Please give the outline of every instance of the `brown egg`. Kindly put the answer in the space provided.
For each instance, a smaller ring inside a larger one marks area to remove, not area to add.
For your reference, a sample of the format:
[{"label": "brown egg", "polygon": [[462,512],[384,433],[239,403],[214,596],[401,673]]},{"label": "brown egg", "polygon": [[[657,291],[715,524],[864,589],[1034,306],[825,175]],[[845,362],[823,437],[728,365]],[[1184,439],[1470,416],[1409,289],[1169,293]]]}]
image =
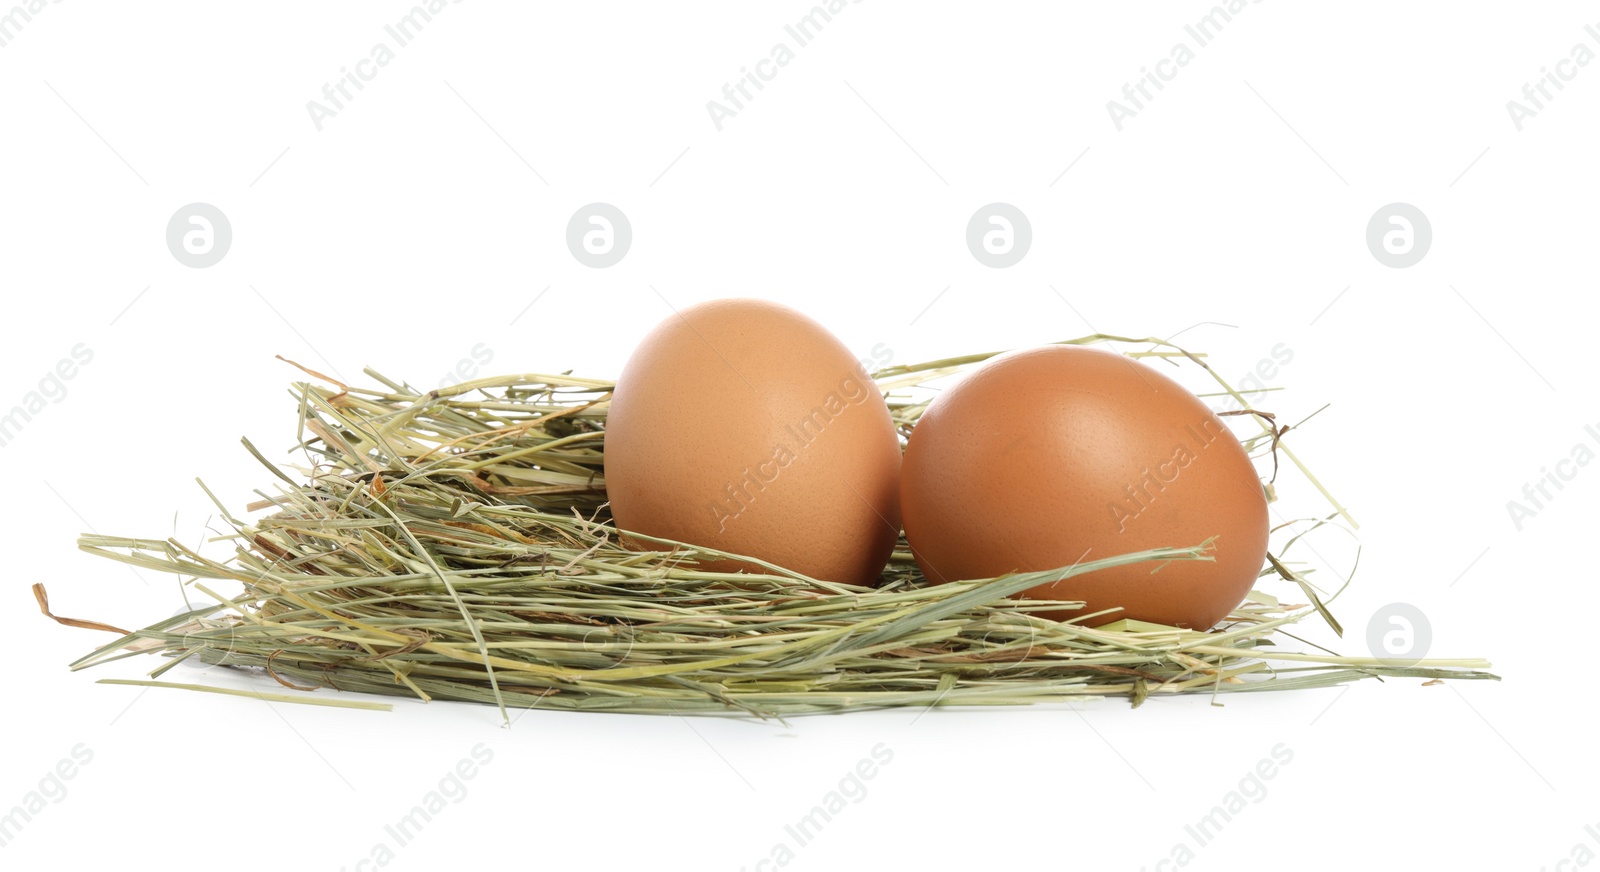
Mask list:
[{"label": "brown egg", "polygon": [[1049,613],[1061,620],[1119,606],[1124,610],[1083,622],[1095,626],[1126,618],[1195,629],[1211,628],[1244,600],[1263,566],[1268,536],[1267,506],[1259,477],[1238,439],[1200,399],[1163,373],[1114,352],[1075,346],[1048,346],[999,355],[935,398],[915,427],[904,455],[901,504],[908,541],[923,572],[932,582],[993,577],[1013,572],[1044,570],[1157,547],[1190,547],[1213,537],[1215,562],[1187,560],[1137,564],[1087,574],[1024,591],[1027,598],[1086,601],[1087,608]]},{"label": "brown egg", "polygon": [[[760,300],[730,298],[683,309],[653,330],[636,349],[618,380],[607,417],[604,470],[611,508],[618,528],[762,559],[818,579],[860,585],[875,584],[899,535],[898,485],[901,445],[883,398],[854,355],[821,325],[794,310]],[[722,561],[710,567],[719,571],[766,571],[742,562]],[[628,547],[650,549],[664,547],[636,539]]]}]

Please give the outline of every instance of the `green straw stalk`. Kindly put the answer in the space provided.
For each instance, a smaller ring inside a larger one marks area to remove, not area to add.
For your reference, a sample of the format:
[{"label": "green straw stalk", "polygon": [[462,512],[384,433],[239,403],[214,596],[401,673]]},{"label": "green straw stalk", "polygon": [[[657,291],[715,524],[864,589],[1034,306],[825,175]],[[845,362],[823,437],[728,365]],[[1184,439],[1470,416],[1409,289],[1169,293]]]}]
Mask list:
[{"label": "green straw stalk", "polygon": [[[149,652],[168,656],[152,680],[184,660],[259,672],[274,681],[272,694],[151,680],[103,682],[179,688],[370,709],[388,706],[337,696],[344,692],[488,703],[502,710],[543,709],[768,717],[896,706],[1009,705],[1118,696],[1138,705],[1158,695],[1322,688],[1366,678],[1495,679],[1482,659],[1408,661],[1279,650],[1289,626],[1312,616],[1341,632],[1328,606],[1339,594],[1321,590],[1290,552],[1303,536],[1323,526],[1354,526],[1354,521],[1290,451],[1269,416],[1254,415],[1263,432],[1242,440],[1254,455],[1286,456],[1332,507],[1330,516],[1298,523],[1261,574],[1294,586],[1310,604],[1291,608],[1259,589],[1212,633],[1123,620],[1096,628],[1037,617],[1064,604],[1011,598],[1038,584],[1117,566],[1209,559],[1209,543],[1191,543],[992,579],[931,585],[921,577],[903,537],[876,588],[819,581],[768,563],[762,573],[705,572],[698,561],[739,555],[629,533],[657,550],[623,549],[605,506],[604,427],[611,382],[560,374],[483,378],[440,390],[421,390],[368,369],[373,388],[345,385],[316,373],[293,386],[304,465],[285,470],[244,442],[277,483],[238,517],[214,497],[232,554],[221,560],[176,541],[83,535],[78,546],[90,554],[186,578],[186,589],[209,598],[193,610],[131,633],[87,621],[55,620],[119,637],[71,664],[77,670]],[[976,366],[992,353],[883,369],[874,375],[903,436],[909,436],[928,401],[928,383]],[[1095,334],[1069,344],[1111,343],[1128,356],[1201,367],[1245,409],[1243,398],[1196,355],[1161,340]]]}]

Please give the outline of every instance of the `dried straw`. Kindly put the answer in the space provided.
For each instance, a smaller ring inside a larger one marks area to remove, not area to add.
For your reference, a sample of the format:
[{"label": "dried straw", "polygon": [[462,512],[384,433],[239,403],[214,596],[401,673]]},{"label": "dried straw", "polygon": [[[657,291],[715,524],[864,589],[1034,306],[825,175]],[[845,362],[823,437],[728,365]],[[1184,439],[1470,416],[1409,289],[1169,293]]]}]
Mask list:
[{"label": "dried straw", "polygon": [[[695,558],[729,554],[666,541],[650,553],[623,549],[605,507],[604,423],[611,382],[562,374],[484,378],[441,390],[423,391],[368,370],[377,387],[348,386],[317,373],[291,390],[299,409],[298,446],[308,461],[292,475],[244,445],[279,481],[240,519],[217,501],[233,554],[217,560],[179,542],[84,535],[79,546],[88,553],[179,576],[211,601],[134,633],[74,619],[56,619],[120,636],[71,665],[75,670],[149,652],[170,656],[146,681],[103,681],[254,695],[262,693],[154,680],[184,659],[255,670],[293,691],[268,698],[362,708],[388,707],[326,694],[329,690],[493,703],[502,710],[532,708],[649,713],[727,713],[762,717],[892,706],[1005,705],[1123,695],[1136,706],[1155,695],[1320,688],[1369,677],[1492,679],[1486,660],[1439,659],[1402,663],[1317,650],[1299,655],[1276,648],[1287,627],[1315,614],[1341,633],[1327,606],[1334,599],[1290,553],[1308,532],[1354,521],[1290,451],[1274,418],[1251,411],[1262,431],[1243,440],[1259,456],[1285,457],[1334,508],[1327,517],[1290,524],[1261,575],[1291,581],[1310,604],[1291,607],[1259,589],[1212,633],[1123,620],[1097,629],[1035,617],[1062,604],[1008,598],[1039,583],[1125,564],[1208,558],[1206,543],[1121,555],[1070,567],[977,581],[928,586],[901,540],[877,588],[820,582],[768,563],[766,574],[703,572]],[[909,435],[929,400],[928,384],[992,357],[980,354],[876,372],[902,435]],[[1131,357],[1198,365],[1245,409],[1243,398],[1196,355],[1160,340],[1094,335],[1068,344],[1110,343]],[[241,591],[222,595],[205,582],[234,581]]]}]

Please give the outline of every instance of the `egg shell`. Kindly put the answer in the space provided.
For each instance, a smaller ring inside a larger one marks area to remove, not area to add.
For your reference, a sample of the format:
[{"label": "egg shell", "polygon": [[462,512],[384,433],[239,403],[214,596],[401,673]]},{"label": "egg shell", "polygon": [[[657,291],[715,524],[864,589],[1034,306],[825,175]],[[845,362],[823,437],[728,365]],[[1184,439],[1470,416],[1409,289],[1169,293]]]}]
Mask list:
[{"label": "egg shell", "polygon": [[[649,333],[634,352],[617,381],[607,417],[604,472],[611,508],[618,529],[690,543],[768,561],[817,579],[859,585],[876,583],[899,535],[898,482],[902,446],[883,398],[854,355],[822,325],[792,309],[761,300],[730,298],[682,309]],[[745,562],[715,561],[705,566],[716,571],[768,571]],[[625,544],[636,549],[659,549],[664,546],[624,536]]]},{"label": "egg shell", "polygon": [[1267,506],[1259,476],[1241,443],[1203,401],[1167,375],[1118,353],[1093,348],[1056,345],[1011,352],[992,359],[934,399],[915,426],[904,454],[901,503],[908,541],[924,574],[933,582],[994,577],[1013,572],[1045,570],[1152,548],[1196,546],[1213,537],[1215,562],[1186,560],[1138,564],[1091,573],[1032,588],[1021,597],[1085,601],[1084,610],[1046,613],[1064,620],[1118,606],[1124,610],[1082,622],[1093,626],[1127,618],[1194,629],[1211,628],[1244,600],[1263,566],[1269,531]]}]

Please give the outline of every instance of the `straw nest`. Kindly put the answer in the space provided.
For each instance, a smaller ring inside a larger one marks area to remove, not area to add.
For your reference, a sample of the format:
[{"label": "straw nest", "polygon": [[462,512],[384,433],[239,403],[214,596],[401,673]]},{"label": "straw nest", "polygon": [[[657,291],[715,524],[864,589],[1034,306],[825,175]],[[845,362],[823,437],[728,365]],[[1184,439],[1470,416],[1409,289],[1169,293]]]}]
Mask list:
[{"label": "straw nest", "polygon": [[[245,446],[279,481],[239,517],[217,502],[231,554],[220,560],[176,541],[84,535],[78,544],[89,553],[181,577],[191,609],[133,633],[83,619],[54,619],[119,636],[73,664],[74,670],[151,652],[169,657],[144,680],[104,679],[103,683],[154,685],[355,708],[389,708],[347,692],[493,703],[507,713],[529,708],[669,714],[720,713],[764,717],[894,706],[1004,705],[1121,696],[1138,706],[1151,697],[1324,687],[1370,677],[1494,679],[1477,659],[1394,661],[1343,655],[1305,641],[1309,654],[1280,649],[1290,626],[1313,616],[1342,635],[1328,607],[1347,582],[1321,587],[1296,550],[1306,534],[1350,519],[1287,447],[1286,428],[1258,411],[1241,416],[1261,431],[1241,440],[1276,480],[1281,459],[1330,503],[1330,515],[1283,524],[1261,574],[1263,585],[1291,593],[1306,604],[1288,605],[1261,588],[1210,633],[1123,620],[1096,629],[1034,616],[1063,605],[1010,598],[1045,581],[1136,562],[1207,559],[1207,543],[1186,543],[1040,572],[940,585],[926,585],[902,539],[877,587],[853,587],[811,579],[770,564],[765,574],[703,572],[695,559],[724,553],[663,540],[649,553],[622,549],[605,505],[604,426],[611,382],[563,374],[484,378],[442,390],[424,391],[369,370],[374,387],[349,386],[315,372],[291,389],[298,406],[298,450],[307,462],[286,472],[245,440]],[[929,384],[994,356],[981,354],[889,369],[874,374],[903,437],[910,434],[931,395]],[[1201,395],[1243,399],[1197,355],[1160,340],[1096,335],[1068,342],[1105,343],[1132,357],[1182,366],[1217,386]],[[243,688],[162,682],[165,671],[187,660],[261,673]],[[35,586],[42,610],[50,614],[44,588]]]}]

